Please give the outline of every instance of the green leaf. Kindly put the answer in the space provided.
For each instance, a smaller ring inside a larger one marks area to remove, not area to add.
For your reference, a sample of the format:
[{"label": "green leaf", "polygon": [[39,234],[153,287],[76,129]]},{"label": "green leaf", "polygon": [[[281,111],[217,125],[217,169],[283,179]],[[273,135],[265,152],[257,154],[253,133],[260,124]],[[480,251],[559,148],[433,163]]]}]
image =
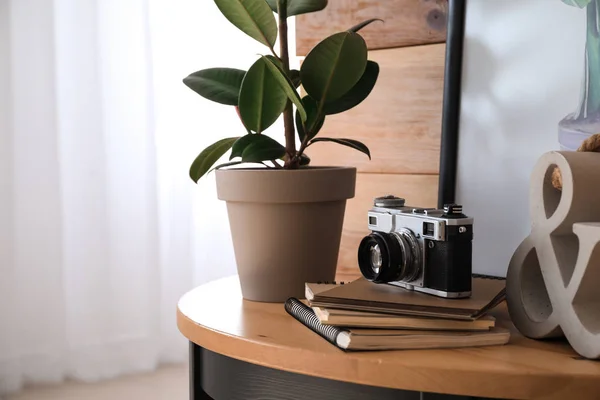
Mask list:
[{"label": "green leaf", "polygon": [[226,153],[239,138],[237,137],[223,139],[213,144],[202,151],[194,161],[191,166],[189,174],[191,178],[194,182],[198,182],[201,177],[206,174],[215,163],[219,159]]},{"label": "green leaf", "polygon": [[239,98],[239,107],[242,120],[247,129],[260,133],[266,129],[274,123],[282,113],[287,103],[287,96],[278,82],[266,66],[272,64],[263,57],[257,60],[248,71],[242,83]]},{"label": "green leaf", "polygon": [[243,164],[243,162],[241,161],[234,161],[236,162],[231,162],[220,164],[212,168],[209,172],[209,173],[215,170],[227,167]]},{"label": "green leaf", "polygon": [[591,1],[592,0],[562,0],[565,4],[582,8],[586,7]]},{"label": "green leaf", "polygon": [[[327,0],[287,0],[287,16],[289,17],[302,14],[314,12],[322,10],[327,6],[328,2]],[[266,0],[268,4],[274,12],[278,12],[277,5],[277,0]]]},{"label": "green leaf", "polygon": [[267,56],[263,56],[262,59],[266,61],[265,63],[270,71],[272,76],[277,82],[280,88],[285,92],[287,96],[296,106],[300,114],[302,121],[306,121],[307,116],[301,99],[292,82],[285,72],[281,68],[277,63]]},{"label": "green leaf", "polygon": [[306,135],[304,124],[301,119],[301,117],[298,111],[296,109],[295,123],[296,127],[296,131],[298,135],[300,142],[303,142]]},{"label": "green leaf", "polygon": [[376,21],[384,22],[382,19],[374,18],[362,22],[350,28],[348,31],[356,33],[357,32],[367,26]]},{"label": "green leaf", "polygon": [[342,32],[330,36],[317,45],[306,57],[301,68],[301,81],[306,92],[320,103],[333,101],[341,97],[354,87],[364,73],[367,63],[367,47],[363,38],[358,34],[351,32]]},{"label": "green leaf", "polygon": [[263,0],[214,0],[217,6],[225,17],[233,24],[241,30],[256,40],[271,48],[274,46],[277,38],[277,24],[274,16],[268,4]]},{"label": "green leaf", "polygon": [[197,93],[207,99],[223,104],[237,106],[241,84],[246,73],[246,71],[228,68],[213,68],[195,72],[191,74],[183,80],[184,84]]},{"label": "green leaf", "polygon": [[369,60],[367,66],[363,75],[356,85],[348,92],[340,98],[324,105],[324,109],[325,114],[330,115],[344,112],[358,105],[368,97],[374,87],[378,77],[380,69],[377,63]]},{"label": "green leaf", "polygon": [[267,3],[273,12],[278,12],[278,0],[266,0]]},{"label": "green leaf", "polygon": [[349,139],[345,139],[323,138],[317,138],[312,140],[310,144],[318,142],[332,142],[352,148],[361,152],[367,155],[371,159],[370,151],[367,146],[360,142],[355,140]]},{"label": "green leaf", "polygon": [[265,135],[254,135],[256,138],[252,140],[252,143],[243,149],[242,158],[242,162],[261,162],[267,160],[274,160],[279,159],[285,155],[285,147],[273,139]]},{"label": "green leaf", "polygon": [[318,105],[314,99],[309,96],[305,96],[302,100],[307,113],[307,120],[303,123],[297,110],[296,117],[295,119],[298,135],[301,142],[305,141],[306,132],[310,133],[308,140],[309,140],[315,137],[322,127],[324,123],[325,117],[324,115],[318,118]]},{"label": "green leaf", "polygon": [[310,164],[311,160],[309,156],[305,154],[302,154],[300,157],[300,166],[307,166]]},{"label": "green leaf", "polygon": [[234,143],[232,147],[232,151],[230,156],[230,160],[231,160],[236,157],[241,157],[244,150],[256,137],[261,136],[259,135],[250,133],[250,134],[244,136],[240,138]]},{"label": "green leaf", "polygon": [[295,88],[297,88],[301,85],[300,72],[299,70],[292,69],[290,72],[290,78]]},{"label": "green leaf", "polygon": [[275,64],[275,65],[281,69],[283,68],[283,64],[281,60],[271,55],[265,55],[267,56],[262,56],[264,57]]}]

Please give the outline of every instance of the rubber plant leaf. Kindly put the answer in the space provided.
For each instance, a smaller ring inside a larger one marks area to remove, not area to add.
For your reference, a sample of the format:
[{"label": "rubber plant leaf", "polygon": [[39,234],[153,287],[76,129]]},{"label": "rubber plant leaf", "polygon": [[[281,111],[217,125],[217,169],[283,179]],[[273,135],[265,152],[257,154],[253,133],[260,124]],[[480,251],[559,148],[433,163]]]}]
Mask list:
[{"label": "rubber plant leaf", "polygon": [[307,121],[303,123],[298,112],[296,112],[296,117],[295,119],[297,131],[300,141],[303,142],[308,132],[309,136],[308,140],[314,138],[323,126],[326,117],[323,114],[319,119],[318,110],[318,105],[314,99],[309,96],[305,96],[302,100],[307,113]]},{"label": "rubber plant leaf", "polygon": [[268,68],[266,58],[261,57],[254,63],[245,76],[242,83],[239,96],[239,109],[242,120],[247,129],[259,133],[265,130],[273,124],[282,113],[287,103],[287,95]]},{"label": "rubber plant leaf", "polygon": [[208,100],[227,105],[237,106],[239,97],[240,88],[246,71],[228,68],[212,68],[195,72],[183,79],[184,84],[197,93]]},{"label": "rubber plant leaf", "polygon": [[365,41],[359,34],[347,31],[335,34],[323,40],[307,55],[301,67],[300,74],[304,90],[319,103],[326,103],[340,98],[356,85],[365,72],[367,61],[367,47]]},{"label": "rubber plant leaf", "polygon": [[241,157],[244,149],[250,144],[252,143],[255,138],[259,136],[260,135],[250,133],[250,134],[244,136],[239,138],[233,145],[232,147],[232,151],[230,156],[230,160],[231,160],[236,157]]},{"label": "rubber plant leaf", "polygon": [[376,21],[385,22],[381,19],[375,18],[374,19],[370,19],[362,22],[350,28],[348,31],[356,33],[357,32],[367,26]]},{"label": "rubber plant leaf", "polygon": [[231,162],[220,164],[216,166],[213,167],[209,172],[209,173],[215,170],[227,167],[239,165],[243,163],[242,161],[234,161],[236,162]]},{"label": "rubber plant leaf", "polygon": [[220,140],[203,150],[197,157],[192,164],[189,173],[192,180],[196,182],[209,171],[214,164],[228,151],[239,138],[237,137],[233,137]]},{"label": "rubber plant leaf", "polygon": [[252,38],[271,48],[274,46],[277,38],[277,24],[274,16],[268,4],[263,0],[214,0],[221,12],[230,22]]},{"label": "rubber plant leaf", "polygon": [[[327,0],[287,0],[287,13],[288,17],[308,13],[319,11],[323,10],[327,6],[328,2]],[[277,0],[266,0],[271,9],[275,12],[279,11],[278,10],[277,5]]]},{"label": "rubber plant leaf", "polygon": [[352,148],[361,152],[367,155],[371,159],[370,151],[367,146],[360,142],[355,140],[349,139],[324,138],[316,138],[311,141],[311,144],[319,142],[331,142],[346,146]]},{"label": "rubber plant leaf", "polygon": [[279,159],[285,155],[285,147],[278,142],[266,135],[253,135],[257,137],[251,141],[253,142],[247,146],[242,153],[242,162],[260,162],[270,160],[275,160]]},{"label": "rubber plant leaf", "polygon": [[326,103],[323,110],[325,114],[330,115],[344,112],[353,108],[358,105],[367,98],[373,89],[377,81],[380,70],[379,66],[376,62],[368,61],[367,66],[363,75],[356,85],[348,92],[338,99],[330,103]]},{"label": "rubber plant leaf", "polygon": [[302,154],[300,157],[300,166],[307,166],[310,164],[311,160],[309,156],[305,154]]},{"label": "rubber plant leaf", "polygon": [[295,88],[297,88],[301,85],[300,72],[299,70],[292,69],[290,72],[290,78]]},{"label": "rubber plant leaf", "polygon": [[278,63],[274,61],[274,57],[270,56],[263,56],[262,58],[267,66],[273,77],[281,89],[285,92],[287,96],[295,105],[301,117],[302,121],[306,121],[307,116],[301,99],[293,83]]}]

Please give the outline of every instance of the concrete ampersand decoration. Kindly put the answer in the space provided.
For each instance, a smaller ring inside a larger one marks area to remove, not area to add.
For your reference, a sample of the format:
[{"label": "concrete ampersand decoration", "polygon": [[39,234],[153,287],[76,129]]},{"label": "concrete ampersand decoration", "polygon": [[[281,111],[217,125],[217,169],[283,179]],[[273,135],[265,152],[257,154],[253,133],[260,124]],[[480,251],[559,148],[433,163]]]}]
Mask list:
[{"label": "concrete ampersand decoration", "polygon": [[[600,153],[562,152],[551,152],[542,156],[535,167],[531,177],[530,196],[531,234],[522,242],[512,257],[507,274],[507,299],[510,315],[516,327],[526,336],[537,339],[560,336],[564,334],[573,348],[582,356],[593,359],[600,358],[600,236]],[[563,185],[562,192],[552,187],[551,178],[555,166],[562,172]]]}]

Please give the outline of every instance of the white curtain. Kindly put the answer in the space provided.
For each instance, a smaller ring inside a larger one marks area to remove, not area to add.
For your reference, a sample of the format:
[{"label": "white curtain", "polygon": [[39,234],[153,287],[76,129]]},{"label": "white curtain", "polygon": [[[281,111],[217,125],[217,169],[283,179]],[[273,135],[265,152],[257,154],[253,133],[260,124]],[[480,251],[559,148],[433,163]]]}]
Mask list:
[{"label": "white curtain", "polygon": [[[233,109],[204,100],[184,86],[181,79],[195,70],[219,65],[247,69],[263,48],[229,24],[210,0],[0,0],[0,394],[17,390],[27,383],[58,382],[66,378],[96,380],[132,372],[150,370],[163,362],[186,361],[187,345],[175,327],[176,299],[195,285],[236,272],[224,203],[217,201],[212,175],[195,185],[186,175],[191,162],[200,150],[220,137],[245,134]],[[198,304],[199,308],[219,306],[214,304]]]}]

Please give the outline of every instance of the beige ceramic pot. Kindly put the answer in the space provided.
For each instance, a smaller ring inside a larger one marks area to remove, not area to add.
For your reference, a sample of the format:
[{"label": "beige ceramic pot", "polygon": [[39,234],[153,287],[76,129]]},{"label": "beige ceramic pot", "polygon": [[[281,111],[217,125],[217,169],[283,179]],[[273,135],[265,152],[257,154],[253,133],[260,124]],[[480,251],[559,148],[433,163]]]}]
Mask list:
[{"label": "beige ceramic pot", "polygon": [[282,302],[291,297],[304,298],[304,282],[330,281],[335,278],[346,200],[355,196],[356,168],[327,167],[294,170],[238,169],[216,171],[218,198],[226,201],[235,254],[243,297],[248,300],[266,302]]}]

